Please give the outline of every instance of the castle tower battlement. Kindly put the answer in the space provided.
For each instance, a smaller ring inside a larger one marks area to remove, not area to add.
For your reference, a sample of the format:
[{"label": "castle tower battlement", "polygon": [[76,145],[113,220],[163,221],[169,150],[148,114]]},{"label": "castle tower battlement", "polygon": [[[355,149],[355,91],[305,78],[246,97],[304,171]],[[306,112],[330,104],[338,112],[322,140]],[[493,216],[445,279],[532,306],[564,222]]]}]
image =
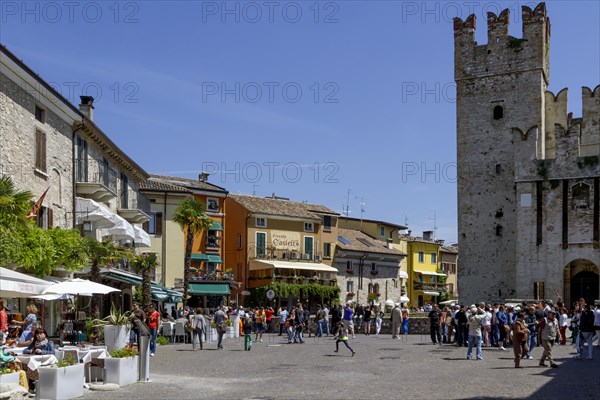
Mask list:
[{"label": "castle tower battlement", "polygon": [[[568,111],[568,88],[562,89],[556,96],[550,91],[545,92],[545,144],[546,148],[545,159],[555,159],[560,160],[569,155],[573,157],[581,157],[600,156],[600,84],[593,90],[587,87],[582,87],[582,118],[573,119]],[[562,140],[562,146],[559,151],[556,142],[557,136],[560,132],[571,137],[568,141]],[[563,147],[571,142],[572,148]]]},{"label": "castle tower battlement", "polygon": [[487,12],[487,25],[488,40],[487,44],[478,45],[475,40],[476,26],[476,18],[473,13],[463,21],[461,18],[454,18],[455,58],[455,80],[474,78],[497,74],[503,72],[509,72],[527,71],[533,69],[542,69],[546,85],[549,83],[549,55],[550,21],[546,14],[546,8],[545,3],[541,3],[533,10],[526,6],[522,6],[522,38],[516,38],[509,35],[510,17],[510,9],[505,9],[497,16],[492,12]]}]

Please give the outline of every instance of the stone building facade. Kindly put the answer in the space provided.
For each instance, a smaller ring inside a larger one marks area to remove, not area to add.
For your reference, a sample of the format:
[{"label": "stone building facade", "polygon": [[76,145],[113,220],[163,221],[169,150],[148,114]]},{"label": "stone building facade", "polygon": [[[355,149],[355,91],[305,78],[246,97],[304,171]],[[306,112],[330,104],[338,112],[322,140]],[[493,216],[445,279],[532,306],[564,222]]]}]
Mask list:
[{"label": "stone building facade", "polygon": [[17,190],[30,190],[36,200],[49,188],[43,201],[38,220],[39,225],[47,228],[52,227],[73,228],[73,200],[74,196],[73,177],[72,126],[80,117],[76,108],[51,88],[13,55],[4,48],[0,46],[0,136],[0,174],[11,177]]},{"label": "stone building facade", "polygon": [[454,22],[455,52],[455,78],[457,86],[458,210],[460,261],[458,268],[460,300],[468,304],[480,300],[501,301],[508,299],[535,299],[563,297],[568,303],[583,296],[589,302],[599,297],[598,269],[600,265],[599,229],[600,125],[600,87],[582,89],[583,107],[581,118],[574,118],[567,111],[567,88],[555,95],[547,90],[549,79],[550,25],[544,2],[534,8],[522,7],[522,39],[509,36],[509,9],[497,15],[488,12],[488,43],[480,46],[475,40],[476,17],[472,14],[464,22],[457,17]]},{"label": "stone building facade", "polygon": [[338,270],[337,277],[337,283],[341,290],[340,295],[340,300],[354,302],[358,304],[384,303],[388,299],[396,303],[408,303],[407,293],[403,289],[400,262],[406,257],[406,253],[394,248],[393,244],[381,241],[358,230],[344,229],[339,229],[339,234],[335,249],[333,266]]}]

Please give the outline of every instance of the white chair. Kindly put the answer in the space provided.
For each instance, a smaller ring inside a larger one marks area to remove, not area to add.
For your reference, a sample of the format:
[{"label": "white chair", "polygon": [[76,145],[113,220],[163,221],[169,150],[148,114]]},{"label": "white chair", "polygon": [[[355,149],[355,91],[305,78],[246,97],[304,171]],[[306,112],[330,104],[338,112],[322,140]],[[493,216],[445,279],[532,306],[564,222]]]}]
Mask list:
[{"label": "white chair", "polygon": [[175,342],[176,342],[178,337],[183,337],[183,342],[187,344],[187,332],[185,331],[185,327],[184,322],[180,321],[177,321],[175,325]]},{"label": "white chair", "polygon": [[165,323],[163,324],[162,325],[162,331],[163,329],[162,335],[167,338],[170,342],[173,342],[173,338],[174,334],[172,325],[170,324],[172,323]]}]

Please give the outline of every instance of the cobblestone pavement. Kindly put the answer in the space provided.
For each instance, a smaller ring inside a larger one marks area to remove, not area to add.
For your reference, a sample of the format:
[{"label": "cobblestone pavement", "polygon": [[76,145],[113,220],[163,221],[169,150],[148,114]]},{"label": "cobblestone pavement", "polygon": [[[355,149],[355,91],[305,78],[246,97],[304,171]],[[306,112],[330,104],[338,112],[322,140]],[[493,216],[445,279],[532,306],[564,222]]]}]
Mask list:
[{"label": "cobblestone pavement", "polygon": [[276,335],[264,338],[264,342],[255,344],[251,351],[243,351],[243,340],[229,339],[222,351],[216,351],[216,343],[206,343],[204,350],[193,352],[189,344],[160,346],[155,357],[151,359],[151,382],[134,384],[112,392],[86,391],[85,398],[110,399],[312,399],[537,399],[600,400],[600,348],[595,347],[594,360],[575,360],[573,346],[556,346],[553,354],[560,365],[557,369],[537,366],[543,349],[539,347],[534,350],[534,360],[523,360],[521,369],[514,369],[512,347],[505,351],[484,347],[483,361],[466,360],[466,349],[452,345],[433,345],[426,336],[411,335],[401,340],[392,340],[390,336],[359,336],[349,342],[356,352],[355,358],[341,343],[339,353],[334,353],[335,343],[330,337],[321,339],[307,338],[304,344],[289,344]]}]

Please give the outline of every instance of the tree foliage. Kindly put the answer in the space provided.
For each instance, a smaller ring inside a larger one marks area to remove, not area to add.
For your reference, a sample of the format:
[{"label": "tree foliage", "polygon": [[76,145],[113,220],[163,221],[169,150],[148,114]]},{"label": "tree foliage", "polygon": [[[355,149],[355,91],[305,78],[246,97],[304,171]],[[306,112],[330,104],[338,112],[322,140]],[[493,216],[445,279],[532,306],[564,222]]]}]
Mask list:
[{"label": "tree foliage", "polygon": [[9,176],[3,175],[0,178],[0,235],[4,235],[13,233],[21,229],[27,229],[33,226],[32,220],[27,219],[27,214],[31,207],[30,199],[34,196],[30,191],[17,191],[12,180]]},{"label": "tree foliage", "polygon": [[147,309],[151,303],[151,276],[159,264],[157,254],[153,252],[145,252],[134,257],[133,262],[134,270],[142,275],[142,301],[141,303],[144,309]]},{"label": "tree foliage", "polygon": [[262,286],[251,290],[251,294],[248,299],[249,306],[255,306],[267,303],[266,291],[273,290],[276,297],[281,297],[286,298],[290,296],[299,298],[301,300],[307,299],[311,297],[314,299],[320,299],[321,303],[330,303],[339,297],[340,288],[336,286],[326,286],[314,283],[304,284],[296,284],[280,282],[275,282],[268,285]]}]

